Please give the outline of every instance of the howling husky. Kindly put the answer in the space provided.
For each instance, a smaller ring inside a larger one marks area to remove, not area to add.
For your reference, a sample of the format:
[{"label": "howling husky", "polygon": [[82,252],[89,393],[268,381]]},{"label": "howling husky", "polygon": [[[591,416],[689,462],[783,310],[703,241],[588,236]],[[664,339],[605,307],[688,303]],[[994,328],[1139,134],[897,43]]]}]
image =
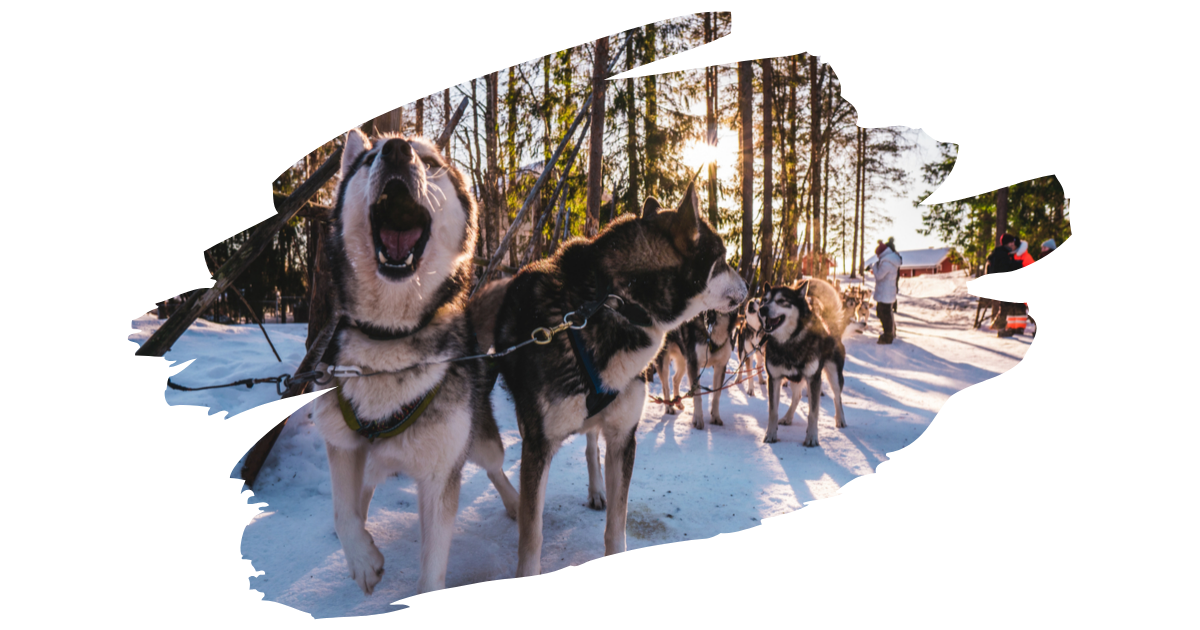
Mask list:
[{"label": "howling husky", "polygon": [[459,174],[428,141],[420,138],[382,137],[370,142],[356,129],[346,135],[337,200],[333,213],[328,253],[334,287],[343,316],[322,362],[327,365],[352,366],[376,375],[335,379],[336,392],[314,400],[313,420],[326,442],[332,482],[335,527],[351,576],[368,595],[382,577],[384,560],[364,524],[375,485],[393,474],[404,473],[417,482],[421,536],[419,593],[443,588],[459,494],[461,469],[468,458],[486,470],[511,517],[515,517],[519,495],[503,473],[503,448],[484,384],[481,361],[447,362],[477,353],[464,308],[476,238],[476,206]]},{"label": "howling husky", "polygon": [[636,446],[634,438],[646,395],[645,381],[639,375],[661,349],[666,333],[706,310],[734,311],[746,296],[747,286],[725,261],[726,249],[720,237],[702,220],[693,184],[675,211],[660,210],[657,200],[648,199],[639,216],[623,215],[593,239],[573,239],[552,257],[527,266],[512,279],[496,317],[494,341],[496,348],[506,348],[530,339],[536,331],[570,323],[572,327],[550,337],[545,344],[528,345],[500,359],[499,368],[512,394],[523,437],[520,477],[519,538],[517,576],[539,575],[544,503],[551,457],[570,434],[602,432],[606,442],[605,471],[601,485],[599,466],[589,466],[591,487],[607,491],[606,511],[605,555],[624,551],[628,492]]},{"label": "howling husky", "polygon": [[778,424],[790,425],[800,398],[801,388],[792,386],[792,402],[784,418],[780,421],[778,412],[782,380],[807,384],[809,396],[809,414],[804,446],[818,447],[818,422],[820,407],[821,373],[826,373],[833,394],[837,428],[846,427],[841,400],[841,390],[844,384],[843,370],[845,361],[845,350],[840,338],[845,323],[840,301],[829,299],[835,292],[825,283],[815,280],[804,280],[796,287],[766,287],[760,311],[766,337],[765,355],[768,377],[768,427],[763,442],[772,443],[777,441]]}]

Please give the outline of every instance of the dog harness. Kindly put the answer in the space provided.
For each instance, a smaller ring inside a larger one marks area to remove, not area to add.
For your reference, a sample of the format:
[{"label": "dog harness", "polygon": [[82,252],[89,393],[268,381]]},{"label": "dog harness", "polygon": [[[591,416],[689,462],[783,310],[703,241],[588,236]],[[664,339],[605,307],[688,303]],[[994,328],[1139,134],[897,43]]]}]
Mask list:
[{"label": "dog harness", "polygon": [[384,419],[363,424],[358,419],[351,402],[344,397],[341,386],[337,388],[337,396],[340,409],[344,420],[349,428],[372,443],[378,438],[388,438],[399,434],[411,427],[428,408],[440,390],[441,381],[417,400],[404,405],[390,416]]},{"label": "dog harness", "polygon": [[612,285],[610,283],[598,291],[595,299],[585,303],[572,314],[584,317],[581,325],[568,327],[567,332],[571,347],[581,368],[587,392],[585,402],[588,418],[595,416],[608,406],[620,392],[609,388],[604,384],[596,368],[594,355],[586,346],[579,331],[585,326],[589,318],[606,305],[609,297],[616,297],[621,303],[618,307],[610,309],[620,314],[636,326],[648,326],[653,324],[648,312],[642,307],[617,296],[611,295]]}]

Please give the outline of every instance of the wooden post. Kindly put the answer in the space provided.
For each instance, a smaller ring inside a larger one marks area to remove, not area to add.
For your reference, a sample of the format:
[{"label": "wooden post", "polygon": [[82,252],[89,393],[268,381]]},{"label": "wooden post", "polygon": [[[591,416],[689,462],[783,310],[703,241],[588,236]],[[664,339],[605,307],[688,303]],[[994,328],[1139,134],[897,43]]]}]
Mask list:
[{"label": "wooden post", "polygon": [[[252,488],[258,474],[270,451],[287,422],[285,418],[255,444],[247,454],[240,473],[248,488]],[[334,316],[323,327],[320,333],[297,368],[295,374],[311,371],[319,362],[335,332],[338,318]],[[303,393],[309,389],[310,382],[301,384],[294,384],[283,393],[282,398],[294,397]]]},{"label": "wooden post", "polygon": [[197,291],[182,308],[178,309],[135,353],[140,356],[163,356],[183,333],[230,285],[266,248],[276,233],[293,218],[308,201],[339,170],[342,148],[338,147],[318,170],[294,191],[277,215],[259,224],[241,248],[214,273],[216,283],[206,291]]}]

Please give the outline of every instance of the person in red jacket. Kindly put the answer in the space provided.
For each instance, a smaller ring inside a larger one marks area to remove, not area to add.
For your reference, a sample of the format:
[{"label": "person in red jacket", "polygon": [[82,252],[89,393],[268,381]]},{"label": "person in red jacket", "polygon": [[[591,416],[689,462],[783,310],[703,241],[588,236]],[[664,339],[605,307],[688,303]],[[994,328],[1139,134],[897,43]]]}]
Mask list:
[{"label": "person in red jacket", "polygon": [[1021,262],[1021,266],[1024,267],[1034,263],[1035,262],[1028,250],[1028,243],[1022,240],[1013,255],[1015,259]]},{"label": "person in red jacket", "polygon": [[[1029,322],[1028,309],[1027,303],[1015,304],[1007,317],[1007,328],[1000,336],[1010,336],[1014,334],[1024,334]],[[1028,243],[1022,239],[1013,253],[1013,258],[1022,268],[1035,262],[1028,250]]]}]

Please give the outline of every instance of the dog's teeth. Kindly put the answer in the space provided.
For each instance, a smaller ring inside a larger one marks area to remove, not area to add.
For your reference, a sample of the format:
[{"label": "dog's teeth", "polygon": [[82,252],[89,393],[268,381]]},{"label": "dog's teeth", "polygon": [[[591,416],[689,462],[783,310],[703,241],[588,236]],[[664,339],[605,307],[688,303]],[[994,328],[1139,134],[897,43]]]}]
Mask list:
[{"label": "dog's teeth", "polygon": [[411,265],[413,261],[413,254],[414,253],[410,252],[405,261],[406,266],[407,265]]},{"label": "dog's teeth", "polygon": [[386,264],[387,261],[385,256],[383,252],[381,251],[377,253],[379,262],[385,264]]}]

